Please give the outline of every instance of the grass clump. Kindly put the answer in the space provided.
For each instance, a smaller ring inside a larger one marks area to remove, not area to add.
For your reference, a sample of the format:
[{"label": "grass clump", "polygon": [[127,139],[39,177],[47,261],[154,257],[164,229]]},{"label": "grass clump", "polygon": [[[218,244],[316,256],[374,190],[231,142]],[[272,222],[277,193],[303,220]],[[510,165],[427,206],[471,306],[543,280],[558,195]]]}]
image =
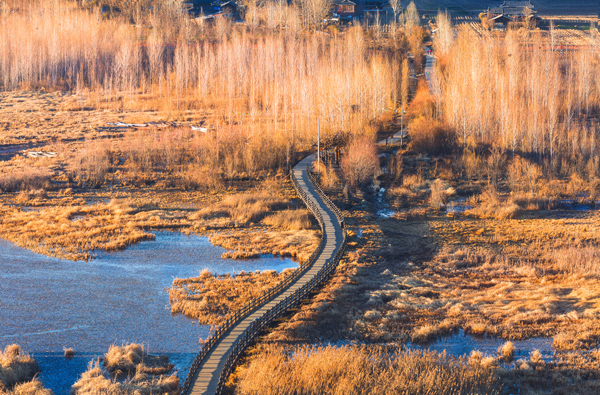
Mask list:
[{"label": "grass clump", "polygon": [[92,395],[101,393],[115,395],[138,395],[162,394],[175,395],[179,393],[180,387],[179,380],[176,374],[169,374],[174,366],[168,362],[168,356],[154,356],[147,353],[142,345],[130,344],[123,347],[111,346],[104,357],[104,368],[101,367],[99,360],[91,361],[86,372],[82,373],[81,378],[72,386],[71,395]]},{"label": "grass clump", "polygon": [[442,394],[446,395],[461,394],[497,394],[499,385],[492,371],[479,365],[468,365],[463,358],[455,358],[429,351],[403,351],[373,346],[357,346],[329,347],[302,346],[287,350],[281,347],[268,346],[252,358],[247,367],[240,371],[235,393],[240,395],[259,394],[365,394]]},{"label": "grass clump", "polygon": [[310,229],[312,225],[311,217],[308,210],[295,210],[291,209],[277,212],[278,213],[271,214],[264,218],[262,222],[266,225],[282,228],[286,230],[295,230]]},{"label": "grass clump", "polygon": [[507,362],[509,362],[513,360],[515,353],[516,349],[513,342],[509,341],[508,341],[502,345],[498,350],[498,353],[503,360]]},{"label": "grass clump", "polygon": [[514,218],[521,210],[521,208],[511,200],[504,200],[500,198],[495,188],[489,187],[483,191],[480,195],[475,198],[477,206],[465,212],[467,215],[478,218],[485,218],[506,219]]},{"label": "grass clump", "polygon": [[268,215],[271,211],[286,208],[288,204],[287,200],[273,195],[265,191],[261,192],[230,195],[225,197],[221,202],[212,206],[199,211],[192,219],[210,219],[224,217],[228,217],[237,223],[244,224],[259,222]]},{"label": "grass clump", "polygon": [[110,373],[117,374],[130,373],[138,371],[143,373],[160,374],[164,374],[168,373],[173,369],[173,365],[168,362],[168,357],[164,356],[155,356],[149,355],[142,345],[136,344],[131,344],[122,347],[111,345],[107,353],[104,357],[104,366]]},{"label": "grass clump", "polygon": [[20,345],[12,344],[5,347],[4,351],[0,351],[0,395],[52,395],[52,391],[44,388],[43,386],[35,377],[38,371],[38,366],[35,360],[29,355],[23,352]]},{"label": "grass clump", "polygon": [[0,387],[0,394],[3,395],[52,395],[53,393],[51,390],[44,388],[42,383],[36,378],[33,378],[32,380],[22,383],[15,385],[12,391],[7,392],[2,390]]}]

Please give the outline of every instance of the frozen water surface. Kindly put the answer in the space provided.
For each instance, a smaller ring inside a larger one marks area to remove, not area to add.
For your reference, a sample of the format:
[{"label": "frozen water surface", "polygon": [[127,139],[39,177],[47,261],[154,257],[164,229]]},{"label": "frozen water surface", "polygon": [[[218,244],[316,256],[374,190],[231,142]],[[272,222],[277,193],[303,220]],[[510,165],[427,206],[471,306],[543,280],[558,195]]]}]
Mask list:
[{"label": "frozen water surface", "polygon": [[[168,354],[180,372],[180,378],[185,379],[187,369],[199,347],[197,339],[208,336],[208,328],[182,316],[171,316],[166,291],[175,277],[183,278],[195,276],[204,268],[220,274],[243,270],[249,271],[270,269],[279,271],[298,266],[292,260],[273,257],[244,261],[236,261],[219,258],[225,249],[213,246],[205,237],[183,235],[179,233],[157,232],[155,240],[141,243],[119,252],[97,252],[97,258],[87,262],[75,262],[39,255],[0,239],[0,348],[16,342],[39,361],[42,381],[58,395],[68,393],[71,386],[86,368],[89,361],[105,353],[111,344],[122,345],[133,342],[144,344],[150,352]],[[72,347],[77,354],[72,360],[62,357],[63,347]]]}]

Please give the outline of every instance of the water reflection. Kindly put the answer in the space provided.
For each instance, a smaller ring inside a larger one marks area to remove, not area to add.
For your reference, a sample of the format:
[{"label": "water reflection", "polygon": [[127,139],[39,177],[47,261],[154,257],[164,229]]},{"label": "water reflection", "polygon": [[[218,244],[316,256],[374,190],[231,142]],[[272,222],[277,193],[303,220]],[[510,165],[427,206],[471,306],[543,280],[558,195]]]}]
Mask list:
[{"label": "water reflection", "polygon": [[[44,358],[40,363],[43,370],[41,377],[45,384],[53,387],[55,394],[66,393],[90,360],[106,351],[111,344],[121,345],[132,342],[144,344],[151,353],[169,353],[173,355],[192,355],[199,350],[198,339],[208,335],[208,327],[199,325],[182,316],[171,316],[168,304],[168,296],[164,289],[170,285],[174,277],[184,278],[198,275],[204,268],[220,274],[243,270],[281,270],[298,266],[292,260],[269,257],[248,261],[236,261],[219,259],[225,249],[212,246],[205,237],[183,235],[179,233],[157,232],[155,240],[141,243],[119,252],[98,252],[97,258],[89,262],[75,262],[42,256],[0,239],[0,348],[12,343],[20,344],[23,349]],[[61,356],[63,347],[72,347],[78,356],[69,362]]]}]

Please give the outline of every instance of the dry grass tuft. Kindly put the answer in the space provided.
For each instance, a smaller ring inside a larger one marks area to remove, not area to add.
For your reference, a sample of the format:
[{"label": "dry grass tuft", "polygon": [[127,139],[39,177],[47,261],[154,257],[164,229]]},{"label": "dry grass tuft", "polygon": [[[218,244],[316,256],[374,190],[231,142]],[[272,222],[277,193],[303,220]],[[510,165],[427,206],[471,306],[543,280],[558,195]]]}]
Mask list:
[{"label": "dry grass tuft", "polygon": [[475,208],[465,211],[466,215],[478,218],[485,218],[506,219],[513,218],[518,215],[521,210],[519,206],[510,200],[504,200],[500,198],[496,189],[492,187],[487,187],[476,199],[478,204]]},{"label": "dry grass tuft", "polygon": [[52,395],[52,391],[44,388],[42,384],[36,377],[38,370],[37,362],[30,356],[22,351],[21,347],[15,344],[5,346],[4,352],[0,351],[0,395]]},{"label": "dry grass tuft", "polygon": [[266,225],[285,229],[286,230],[295,230],[310,229],[312,226],[311,215],[308,210],[300,209],[302,210],[285,210],[269,215],[262,220],[262,223]]},{"label": "dry grass tuft", "polygon": [[438,325],[426,325],[415,328],[412,334],[412,342],[423,343],[432,340],[436,338],[444,332],[440,328]]},{"label": "dry grass tuft", "polygon": [[240,395],[253,394],[276,395],[297,394],[418,394],[422,393],[451,395],[480,393],[497,394],[499,384],[492,371],[479,365],[467,365],[463,359],[457,359],[433,352],[423,351],[410,351],[406,352],[374,346],[361,346],[325,347],[305,346],[295,347],[289,351],[275,346],[268,346],[250,359],[249,364],[240,371],[235,393]]},{"label": "dry grass tuft", "polygon": [[498,353],[503,360],[507,362],[509,362],[513,360],[515,353],[516,349],[514,345],[511,341],[507,341],[498,349]]},{"label": "dry grass tuft", "polygon": [[4,351],[0,353],[0,383],[7,388],[11,388],[17,384],[25,382],[33,379],[38,370],[37,364],[33,358],[22,351],[21,347],[15,344],[12,344],[5,347]]},{"label": "dry grass tuft", "polygon": [[3,392],[0,388],[0,394],[5,395],[53,395],[52,391],[43,387],[43,384],[36,378],[34,378],[30,381],[15,385],[15,386],[11,392]]},{"label": "dry grass tuft", "polygon": [[125,374],[129,375],[133,372],[153,374],[167,374],[173,369],[173,365],[168,362],[168,357],[164,356],[155,356],[148,354],[142,345],[136,344],[131,344],[122,347],[111,345],[104,357],[104,366],[108,372],[117,376]]},{"label": "dry grass tuft", "polygon": [[95,395],[99,394],[120,395],[129,395],[133,394],[146,395],[157,394],[174,395],[179,394],[180,389],[179,378],[175,375],[167,375],[161,374],[156,377],[152,374],[146,373],[145,368],[141,364],[134,370],[135,374],[121,381],[117,381],[117,379],[107,377],[108,373],[101,368],[99,361],[91,361],[88,366],[88,370],[81,374],[81,378],[71,387],[71,395]]},{"label": "dry grass tuft", "polygon": [[539,350],[535,349],[537,350],[533,350],[530,354],[529,360],[530,364],[534,365],[539,365],[544,363],[542,356]]}]

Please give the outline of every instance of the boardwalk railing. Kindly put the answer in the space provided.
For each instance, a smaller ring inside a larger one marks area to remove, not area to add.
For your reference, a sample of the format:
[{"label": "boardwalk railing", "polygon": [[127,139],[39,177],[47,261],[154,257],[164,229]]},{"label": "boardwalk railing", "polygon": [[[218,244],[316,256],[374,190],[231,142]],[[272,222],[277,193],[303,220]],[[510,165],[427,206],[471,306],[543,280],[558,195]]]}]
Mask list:
[{"label": "boardwalk railing", "polygon": [[[340,248],[336,253],[309,282],[281,301],[252,323],[242,334],[233,347],[221,373],[216,393],[220,395],[227,379],[239,357],[260,332],[275,319],[281,316],[289,309],[297,305],[327,279],[335,269],[346,247],[346,233],[344,229],[342,243]],[[207,356],[221,338],[235,325],[251,313],[281,293],[304,274],[315,262],[323,249],[325,239],[322,237],[318,246],[308,260],[299,267],[293,274],[258,298],[252,301],[237,311],[220,326],[209,338],[204,344],[202,349],[196,357],[191,367],[181,391],[181,395],[187,395],[194,376]],[[317,206],[300,186],[293,172],[291,172],[291,180],[298,194],[317,220],[323,233],[324,229],[323,218]],[[307,166],[309,178],[315,189],[326,204],[335,214],[339,221],[343,224],[343,216],[339,210],[324,193],[318,185]]]}]

